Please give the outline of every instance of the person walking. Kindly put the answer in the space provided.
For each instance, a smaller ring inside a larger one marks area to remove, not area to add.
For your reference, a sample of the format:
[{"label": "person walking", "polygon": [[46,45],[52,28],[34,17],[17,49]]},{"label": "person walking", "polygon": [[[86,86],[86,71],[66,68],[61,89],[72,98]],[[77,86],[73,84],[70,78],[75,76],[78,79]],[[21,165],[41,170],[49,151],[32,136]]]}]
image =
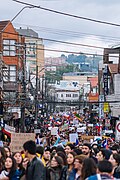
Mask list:
[{"label": "person walking", "polygon": [[27,180],[44,180],[46,178],[46,174],[44,166],[41,160],[36,157],[36,145],[34,141],[30,140],[26,142],[23,145],[25,157],[28,158],[29,162],[28,162],[25,174]]}]

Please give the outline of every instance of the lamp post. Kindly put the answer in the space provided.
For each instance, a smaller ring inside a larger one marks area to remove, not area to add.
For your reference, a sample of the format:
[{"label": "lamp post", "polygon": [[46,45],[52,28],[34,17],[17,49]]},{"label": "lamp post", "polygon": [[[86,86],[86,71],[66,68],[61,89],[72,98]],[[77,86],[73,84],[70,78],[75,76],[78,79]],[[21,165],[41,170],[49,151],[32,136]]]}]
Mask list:
[{"label": "lamp post", "polygon": [[24,9],[31,8],[35,8],[32,6],[25,6],[12,18],[10,22],[12,22],[20,15],[18,14],[22,14],[21,13]]}]

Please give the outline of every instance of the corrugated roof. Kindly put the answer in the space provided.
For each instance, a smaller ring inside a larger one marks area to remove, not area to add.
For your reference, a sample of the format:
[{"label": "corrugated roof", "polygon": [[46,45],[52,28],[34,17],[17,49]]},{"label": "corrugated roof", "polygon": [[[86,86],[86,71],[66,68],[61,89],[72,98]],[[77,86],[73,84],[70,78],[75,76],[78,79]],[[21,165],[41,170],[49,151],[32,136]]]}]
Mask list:
[{"label": "corrugated roof", "polygon": [[3,31],[7,25],[10,21],[8,20],[6,21],[0,21],[0,31]]},{"label": "corrugated roof", "polygon": [[26,29],[19,28],[21,29],[16,29],[16,31],[21,35],[26,36],[30,37],[28,36],[38,38],[38,33],[37,33],[31,29],[28,28]]},{"label": "corrugated roof", "polygon": [[117,74],[118,72],[118,64],[108,64],[109,69],[112,75],[113,74]]}]

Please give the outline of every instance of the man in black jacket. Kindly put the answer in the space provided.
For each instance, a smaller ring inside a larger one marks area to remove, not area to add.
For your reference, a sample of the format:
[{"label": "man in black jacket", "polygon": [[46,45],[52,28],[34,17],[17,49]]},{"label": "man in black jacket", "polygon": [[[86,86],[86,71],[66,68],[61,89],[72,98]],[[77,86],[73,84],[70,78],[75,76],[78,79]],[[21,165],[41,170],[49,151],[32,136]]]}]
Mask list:
[{"label": "man in black jacket", "polygon": [[30,141],[25,142],[23,145],[25,156],[26,157],[29,159],[29,162],[27,166],[26,173],[26,179],[29,180],[45,180],[46,175],[45,173],[45,169],[43,164],[41,160],[36,157],[36,145],[34,141],[30,140]]}]

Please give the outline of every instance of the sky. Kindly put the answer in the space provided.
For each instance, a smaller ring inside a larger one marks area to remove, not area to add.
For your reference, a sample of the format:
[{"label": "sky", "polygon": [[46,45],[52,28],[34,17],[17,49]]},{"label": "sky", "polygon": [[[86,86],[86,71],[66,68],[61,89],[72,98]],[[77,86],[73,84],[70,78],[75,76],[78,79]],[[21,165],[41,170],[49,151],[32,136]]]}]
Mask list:
[{"label": "sky", "polygon": [[[37,8],[25,8],[12,22],[15,28],[30,28],[38,33],[40,38],[47,39],[62,41],[64,42],[77,43],[77,45],[66,44],[62,43],[56,43],[51,41],[45,40],[44,41],[45,48],[53,50],[55,49],[61,51],[68,51],[68,53],[62,52],[46,51],[45,54],[46,57],[52,57],[59,56],[62,54],[66,55],[77,52],[77,53],[82,52],[88,54],[103,54],[103,48],[112,46],[116,44],[119,44],[120,40],[120,26],[115,26],[98,23],[81,19],[58,14],[52,12]],[[22,2],[30,3],[30,4],[50,9],[82,17],[103,21],[109,22],[120,25],[120,0],[23,0],[19,0]],[[25,6],[12,0],[1,0],[0,7],[0,20],[10,20]],[[94,48],[81,45],[87,45],[96,46],[102,48]]]}]

